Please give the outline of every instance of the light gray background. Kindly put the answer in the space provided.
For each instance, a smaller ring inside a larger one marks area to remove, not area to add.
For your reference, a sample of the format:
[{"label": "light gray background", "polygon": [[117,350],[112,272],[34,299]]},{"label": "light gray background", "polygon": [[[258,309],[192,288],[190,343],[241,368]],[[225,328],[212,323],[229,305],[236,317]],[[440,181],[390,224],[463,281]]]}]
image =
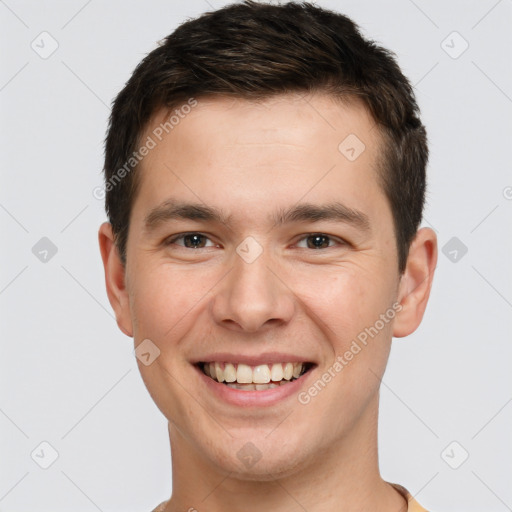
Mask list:
[{"label": "light gray background", "polygon": [[[183,20],[228,3],[221,0],[48,2],[0,0],[2,62],[0,74],[1,152],[0,222],[2,237],[0,268],[0,310],[2,330],[0,361],[0,511],[148,511],[171,494],[171,470],[166,421],[149,397],[138,371],[131,341],[118,330],[106,295],[96,230],[105,217],[102,201],[93,198],[93,189],[101,184],[103,145],[110,102],[126,82],[137,63]],[[511,255],[512,178],[510,157],[512,126],[512,1],[321,1],[316,3],[350,15],[365,34],[394,51],[415,88],[430,139],[429,187],[425,223],[437,230],[440,254],[430,302],[422,326],[408,338],[395,340],[381,392],[380,463],[384,479],[405,485],[423,506],[433,511],[512,511],[512,417],[511,340],[512,316]],[[39,260],[31,250],[42,237],[48,237],[59,251],[45,263]],[[51,444],[60,456],[48,469],[42,469],[30,455],[36,449],[41,461],[50,454],[39,446],[44,440]],[[31,48],[32,41],[49,50],[51,40],[41,43],[40,33],[47,30],[60,46],[45,60]],[[440,250],[455,236],[469,249],[454,262]],[[462,457],[465,449],[470,457],[457,469],[451,469]],[[465,42],[454,31],[470,44],[467,50],[456,58]]]}]

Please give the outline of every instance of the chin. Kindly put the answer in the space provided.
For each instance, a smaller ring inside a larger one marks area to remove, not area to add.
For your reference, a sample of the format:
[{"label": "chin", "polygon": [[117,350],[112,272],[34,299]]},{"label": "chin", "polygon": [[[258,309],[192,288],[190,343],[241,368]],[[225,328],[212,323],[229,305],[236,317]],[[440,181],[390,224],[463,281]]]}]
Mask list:
[{"label": "chin", "polygon": [[229,468],[223,468],[224,470],[230,472],[230,478],[244,481],[263,482],[273,481],[277,479],[284,478],[291,476],[298,471],[300,464],[298,460],[291,461],[273,460],[264,462],[261,460],[249,468],[246,468],[237,461],[233,461],[233,467]]},{"label": "chin", "polygon": [[275,443],[262,440],[259,445],[257,438],[253,442],[249,440],[242,442],[239,438],[232,450],[228,448],[229,452],[222,451],[214,462],[223,472],[230,473],[230,478],[246,481],[258,481],[265,482],[291,476],[303,468],[306,463],[305,458],[304,447],[300,443],[295,447],[276,437]]}]

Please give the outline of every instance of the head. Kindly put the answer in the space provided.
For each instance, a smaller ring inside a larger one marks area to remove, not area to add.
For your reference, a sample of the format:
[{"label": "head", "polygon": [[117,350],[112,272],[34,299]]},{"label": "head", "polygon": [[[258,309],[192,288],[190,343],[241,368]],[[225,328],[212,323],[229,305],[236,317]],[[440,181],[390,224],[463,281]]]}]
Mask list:
[{"label": "head", "polygon": [[[428,143],[411,86],[390,52],[363,38],[355,24],[345,16],[308,4],[265,5],[247,1],[212,12],[182,24],[139,64],[113,104],[105,149],[106,209],[110,220],[99,229],[108,293],[119,327],[139,344],[148,338],[160,353],[151,365],[138,364],[150,394],[182,438],[196,445],[199,457],[252,478],[265,478],[267,471],[285,474],[340,440],[362,421],[375,421],[378,387],[386,365],[392,336],[405,336],[417,329],[426,307],[436,261],[436,239],[431,229],[419,229],[424,205]],[[286,354],[308,363],[308,386],[330,372],[330,382],[319,391],[285,399],[269,407],[240,407],[212,397],[197,371],[197,364],[218,353],[255,361],[258,354]],[[242,466],[236,450],[251,440],[263,454],[262,463],[250,468]],[[267,438],[266,433],[292,411],[292,419]],[[331,370],[338,359],[343,371]]]}]

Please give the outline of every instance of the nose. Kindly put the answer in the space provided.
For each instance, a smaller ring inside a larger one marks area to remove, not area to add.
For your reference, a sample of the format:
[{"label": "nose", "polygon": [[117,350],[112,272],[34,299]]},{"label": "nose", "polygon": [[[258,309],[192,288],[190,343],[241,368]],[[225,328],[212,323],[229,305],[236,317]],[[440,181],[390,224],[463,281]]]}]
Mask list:
[{"label": "nose", "polygon": [[255,260],[249,263],[237,255],[235,255],[232,269],[219,284],[213,300],[212,312],[216,323],[224,327],[250,333],[288,323],[293,315],[295,306],[294,295],[285,275],[281,275],[276,265],[272,265],[272,259],[266,250]]}]

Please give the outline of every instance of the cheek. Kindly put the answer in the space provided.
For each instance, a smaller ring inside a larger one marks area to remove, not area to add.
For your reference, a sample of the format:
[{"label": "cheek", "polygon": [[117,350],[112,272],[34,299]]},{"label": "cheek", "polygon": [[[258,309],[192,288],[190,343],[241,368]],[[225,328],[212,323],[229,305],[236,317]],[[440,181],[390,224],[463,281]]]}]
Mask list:
[{"label": "cheek", "polygon": [[148,338],[158,344],[164,340],[170,331],[172,331],[190,308],[193,303],[198,301],[199,297],[195,300],[195,296],[200,294],[192,292],[194,284],[180,276],[179,269],[172,270],[168,267],[163,266],[153,269],[149,267],[137,269],[136,280],[132,285],[131,296],[131,302],[132,314],[135,319],[136,330],[135,335],[136,339]]},{"label": "cheek", "polygon": [[[330,379],[325,388],[319,384],[317,389],[324,389],[317,394],[322,398],[312,400],[315,416],[321,424],[332,424],[333,431],[343,432],[356,420],[374,397],[385,369],[389,353],[392,328],[392,317],[382,321],[380,315],[385,315],[392,305],[391,282],[390,278],[381,278],[377,272],[366,272],[361,268],[355,267],[341,269],[327,279],[316,280],[317,283],[323,282],[323,286],[316,289],[315,294],[310,291],[315,288],[309,287],[309,294],[304,294],[304,302],[317,319],[316,324],[322,329],[331,352],[325,361],[319,379]],[[316,389],[310,389],[306,392],[317,393]],[[324,406],[332,403],[332,408]]]},{"label": "cheek", "polygon": [[201,308],[210,286],[194,272],[187,272],[181,268],[162,265],[153,267],[149,264],[139,266],[134,275],[138,276],[131,284],[131,304],[134,329],[135,346],[146,339],[151,340],[161,352],[155,361],[148,366],[138,363],[139,369],[145,385],[157,406],[167,418],[172,418],[174,423],[182,425],[182,418],[192,418],[195,413],[182,386],[177,383],[176,376],[182,374],[186,365],[180,352],[180,343],[192,329],[192,323],[198,321],[194,314],[195,307]]},{"label": "cheek", "polygon": [[[326,336],[334,342],[336,352],[343,351],[348,344],[364,329],[373,325],[379,318],[391,305],[392,296],[390,280],[385,278],[385,272],[379,272],[353,265],[345,265],[338,268],[313,271],[308,271],[306,276],[297,271],[294,277],[294,291],[312,317],[318,319],[317,324],[324,327]],[[388,327],[386,323],[386,329],[381,330],[387,331]]]},{"label": "cheek", "polygon": [[195,323],[203,319],[204,311],[212,299],[214,287],[224,274],[225,270],[217,271],[210,268],[189,267],[176,265],[156,264],[153,268],[148,261],[147,265],[138,269],[137,278],[132,291],[132,315],[136,320],[134,324],[134,335],[137,340],[148,338],[155,342],[164,353],[170,348],[177,348],[181,341],[193,328]]}]

